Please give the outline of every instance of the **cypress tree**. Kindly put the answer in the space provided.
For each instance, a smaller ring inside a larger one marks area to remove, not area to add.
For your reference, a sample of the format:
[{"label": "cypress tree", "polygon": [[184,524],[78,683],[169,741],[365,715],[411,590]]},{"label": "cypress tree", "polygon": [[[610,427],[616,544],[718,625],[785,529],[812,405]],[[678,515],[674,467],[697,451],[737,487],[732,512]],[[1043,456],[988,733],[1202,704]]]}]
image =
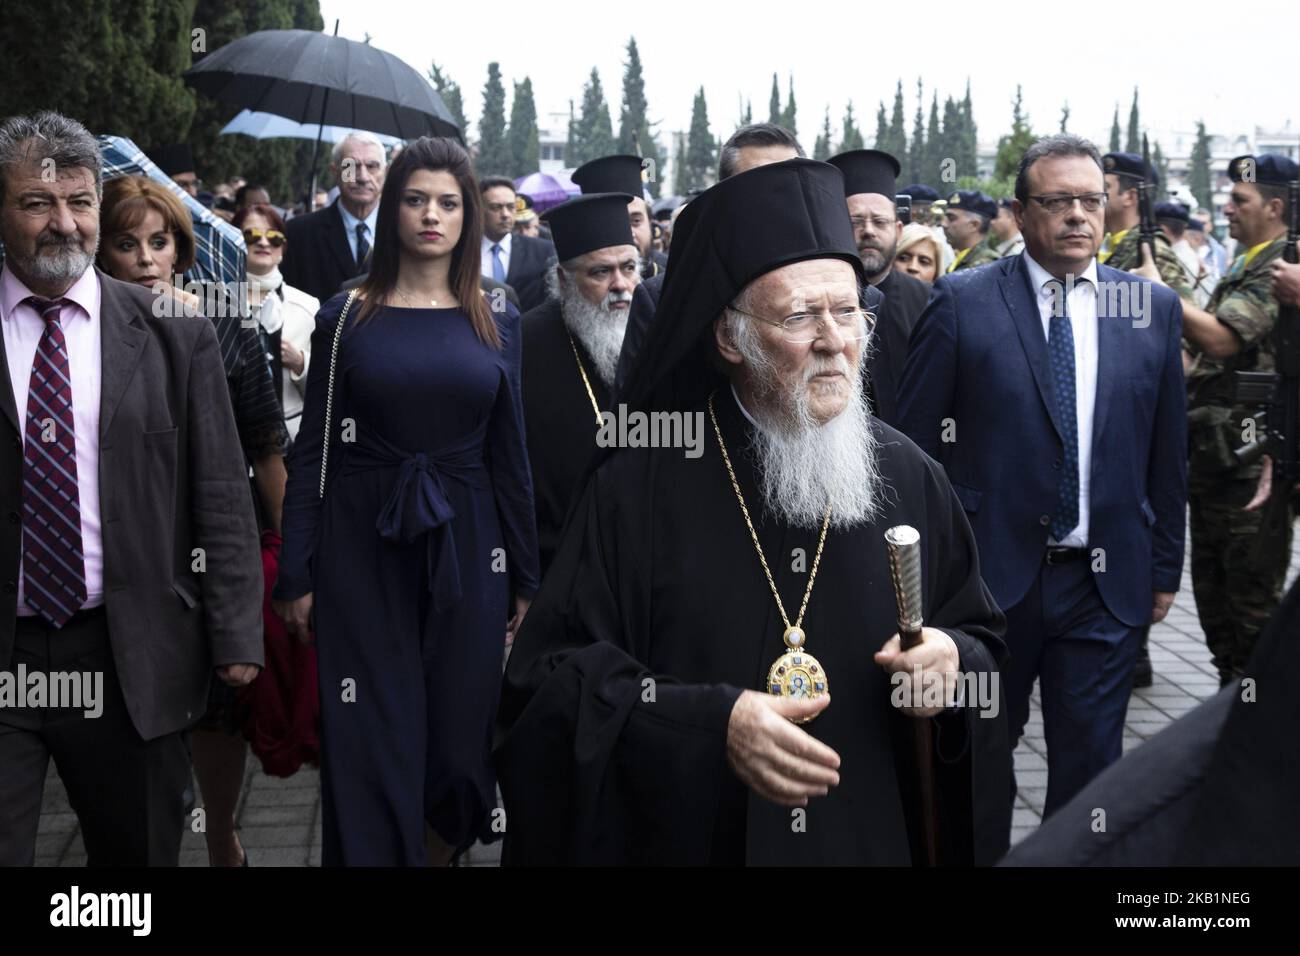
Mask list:
[{"label": "cypress tree", "polygon": [[921,80],[918,76],[917,87],[917,104],[914,118],[913,133],[908,153],[908,161],[904,166],[904,174],[911,183],[921,182],[924,175],[924,170],[926,154],[925,150],[924,129],[923,89]]},{"label": "cypress tree", "polygon": [[512,178],[522,177],[538,170],[540,158],[539,132],[533,90],[530,78],[525,77],[523,81],[514,85],[514,94],[507,138],[507,144],[510,158],[508,175]]},{"label": "cypress tree", "polygon": [[842,138],[837,152],[843,152],[848,150],[865,148],[862,134],[856,123],[851,99],[847,104],[842,127]]},{"label": "cypress tree", "polygon": [[483,112],[479,122],[479,139],[475,168],[480,176],[495,175],[504,175],[511,167],[511,156],[506,140],[505,94],[498,62],[490,62],[488,66],[488,78],[485,84],[483,96]]},{"label": "cypress tree", "polygon": [[813,159],[824,161],[832,155],[832,136],[829,115],[829,106],[827,106],[824,115],[823,127],[815,142]]},{"label": "cypress tree", "polygon": [[437,63],[433,62],[428,72],[428,77],[450,112],[454,120],[461,131],[462,137],[466,137],[468,132],[468,124],[464,111],[463,96],[460,87],[441,69]]},{"label": "cypress tree", "polygon": [[1121,134],[1120,125],[1118,117],[1118,104],[1116,104],[1113,119],[1109,142],[1109,152],[1117,152],[1121,150]]},{"label": "cypress tree", "polygon": [[1204,122],[1198,120],[1196,138],[1191,154],[1188,187],[1201,208],[1212,211],[1214,207],[1212,201],[1210,159],[1210,143]]},{"label": "cypress tree", "polygon": [[782,112],[780,125],[786,129],[797,138],[797,110],[793,85],[792,74],[789,78],[788,95],[786,105]]},{"label": "cypress tree", "polygon": [[578,122],[578,155],[574,159],[574,165],[579,165],[593,159],[612,154],[615,146],[610,115],[597,69],[593,66],[588,83],[584,87],[583,100]]},{"label": "cypress tree", "polygon": [[1140,155],[1141,153],[1141,138],[1138,99],[1138,89],[1135,87],[1128,123],[1125,150]]}]

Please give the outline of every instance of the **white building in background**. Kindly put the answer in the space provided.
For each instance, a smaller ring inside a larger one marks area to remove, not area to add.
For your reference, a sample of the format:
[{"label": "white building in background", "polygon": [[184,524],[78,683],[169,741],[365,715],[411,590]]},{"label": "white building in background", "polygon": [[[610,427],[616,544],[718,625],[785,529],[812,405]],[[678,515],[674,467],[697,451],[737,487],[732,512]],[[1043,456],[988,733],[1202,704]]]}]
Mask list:
[{"label": "white building in background", "polygon": [[538,169],[541,173],[552,174],[569,169],[564,153],[567,144],[569,115],[567,111],[546,113],[539,118],[539,137],[540,153]]}]

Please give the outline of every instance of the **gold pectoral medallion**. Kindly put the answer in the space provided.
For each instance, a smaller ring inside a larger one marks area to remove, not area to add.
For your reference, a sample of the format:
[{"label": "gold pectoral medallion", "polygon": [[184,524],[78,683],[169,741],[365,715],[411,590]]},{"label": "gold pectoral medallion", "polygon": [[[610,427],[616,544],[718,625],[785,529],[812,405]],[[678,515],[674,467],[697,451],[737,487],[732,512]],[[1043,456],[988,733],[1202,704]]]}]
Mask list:
[{"label": "gold pectoral medallion", "polygon": [[[806,636],[800,627],[792,626],[785,629],[784,640],[788,650],[775,660],[769,671],[767,688],[771,695],[806,700],[814,700],[829,693],[828,679],[819,661],[803,648]],[[794,722],[801,723],[813,718],[806,718]]]},{"label": "gold pectoral medallion", "polygon": [[[829,504],[825,513],[813,563],[796,620],[791,624],[762,549],[731,462],[714,410],[713,398],[710,394],[708,408],[722,457],[764,574],[786,629],[782,637],[788,650],[772,664],[765,687],[772,696],[793,698],[799,700],[814,700],[829,693],[827,677],[819,661],[805,650],[806,635],[801,626],[813,588],[830,524],[831,510]],[[805,723],[814,719],[814,715],[801,718],[790,718],[794,723]]]}]

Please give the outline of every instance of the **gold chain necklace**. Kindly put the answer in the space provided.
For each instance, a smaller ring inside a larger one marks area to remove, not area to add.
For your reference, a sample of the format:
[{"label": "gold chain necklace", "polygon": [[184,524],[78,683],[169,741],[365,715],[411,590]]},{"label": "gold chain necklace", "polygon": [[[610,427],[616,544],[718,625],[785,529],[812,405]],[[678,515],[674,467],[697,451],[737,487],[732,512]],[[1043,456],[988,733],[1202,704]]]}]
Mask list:
[{"label": "gold chain necklace", "polygon": [[573,353],[586,391],[595,414],[596,424],[599,429],[603,423],[602,415],[581,359],[571,332],[566,329]]},{"label": "gold chain necklace", "polygon": [[[409,296],[398,286],[394,284],[395,291],[410,303],[415,303],[418,301]],[[437,299],[430,299],[429,301],[431,306],[437,308]],[[424,307],[417,304],[413,307],[419,308]]]},{"label": "gold chain necklace", "polygon": [[[767,690],[771,695],[813,700],[828,693],[828,678],[819,661],[804,650],[806,635],[801,626],[815,581],[828,531],[831,514],[831,505],[826,510],[814,559],[797,618],[791,625],[751,519],[718,423],[714,408],[714,394],[708,399],[708,410],[727,472],[768,584],[786,628],[783,637],[787,650],[769,668]],[[801,723],[811,718],[795,721]]]}]

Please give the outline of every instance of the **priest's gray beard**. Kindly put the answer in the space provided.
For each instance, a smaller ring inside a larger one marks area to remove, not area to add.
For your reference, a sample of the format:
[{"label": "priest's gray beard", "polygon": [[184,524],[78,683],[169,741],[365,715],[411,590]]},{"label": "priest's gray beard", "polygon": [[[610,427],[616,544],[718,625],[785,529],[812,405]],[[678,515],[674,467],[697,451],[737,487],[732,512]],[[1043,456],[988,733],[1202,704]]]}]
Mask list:
[{"label": "priest's gray beard", "polygon": [[[587,300],[572,280],[558,292],[565,324],[591,357],[597,375],[608,386],[613,384],[630,311],[632,292],[609,292],[599,305],[594,305]],[[612,307],[615,302],[627,302],[629,306],[620,310]]]},{"label": "priest's gray beard", "polygon": [[[828,502],[832,506],[831,527],[844,528],[873,520],[880,512],[881,480],[878,468],[877,439],[872,431],[860,370],[851,367],[843,352],[829,359],[814,355],[802,381],[792,383],[781,380],[748,321],[733,322],[736,344],[751,372],[759,400],[756,408],[746,408],[758,424],[752,445],[759,467],[760,485],[768,511],[794,527],[820,529]],[[809,392],[811,377],[834,368],[841,370],[851,384],[851,394],[843,411],[825,425],[817,424],[810,410]],[[862,340],[863,355],[870,341]]]}]

